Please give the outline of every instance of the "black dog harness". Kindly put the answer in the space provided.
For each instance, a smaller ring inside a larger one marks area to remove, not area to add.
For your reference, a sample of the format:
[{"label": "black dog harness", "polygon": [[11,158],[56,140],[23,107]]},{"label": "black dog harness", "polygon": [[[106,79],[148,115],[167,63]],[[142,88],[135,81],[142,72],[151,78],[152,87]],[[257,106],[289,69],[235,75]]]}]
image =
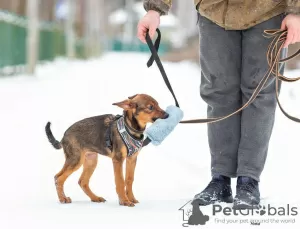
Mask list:
[{"label": "black dog harness", "polygon": [[127,130],[125,124],[124,118],[122,115],[117,121],[117,128],[126,146],[128,151],[127,156],[130,157],[141,149],[143,145],[143,134],[142,137],[139,139],[138,139],[130,134]]},{"label": "black dog harness", "polygon": [[[142,135],[143,136],[139,139],[131,135],[127,129],[125,122],[124,117],[120,115],[116,115],[113,121],[116,121],[117,123],[117,129],[122,138],[123,141],[127,148],[127,157],[129,157],[140,151],[142,147],[149,143],[147,142],[149,141],[144,141],[144,136]],[[112,149],[112,145],[111,130],[111,126],[113,122],[111,122],[106,132],[106,147],[108,147],[111,151]]]}]

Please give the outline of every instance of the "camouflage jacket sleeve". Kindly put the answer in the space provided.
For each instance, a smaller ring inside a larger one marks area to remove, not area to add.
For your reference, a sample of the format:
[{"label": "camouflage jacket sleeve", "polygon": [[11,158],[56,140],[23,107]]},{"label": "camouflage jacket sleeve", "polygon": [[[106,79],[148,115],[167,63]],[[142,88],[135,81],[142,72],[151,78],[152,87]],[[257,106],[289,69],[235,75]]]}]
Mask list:
[{"label": "camouflage jacket sleeve", "polygon": [[286,0],[287,4],[286,13],[299,14],[300,14],[300,0]]},{"label": "camouflage jacket sleeve", "polygon": [[148,13],[149,10],[153,10],[156,11],[160,13],[160,15],[167,15],[169,10],[170,10],[172,4],[172,0],[143,0],[143,4],[144,8]]}]

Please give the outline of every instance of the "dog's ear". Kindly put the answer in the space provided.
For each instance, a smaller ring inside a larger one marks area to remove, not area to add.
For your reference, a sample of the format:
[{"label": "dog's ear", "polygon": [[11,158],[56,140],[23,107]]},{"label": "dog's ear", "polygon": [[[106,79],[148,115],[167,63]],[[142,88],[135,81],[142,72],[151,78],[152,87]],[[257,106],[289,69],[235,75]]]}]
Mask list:
[{"label": "dog's ear", "polygon": [[132,96],[127,97],[130,99],[132,99],[136,97],[138,95],[136,94]]},{"label": "dog's ear", "polygon": [[111,104],[114,105],[118,106],[123,109],[125,110],[129,110],[135,108],[136,106],[136,104],[134,103],[129,99],[119,102]]}]

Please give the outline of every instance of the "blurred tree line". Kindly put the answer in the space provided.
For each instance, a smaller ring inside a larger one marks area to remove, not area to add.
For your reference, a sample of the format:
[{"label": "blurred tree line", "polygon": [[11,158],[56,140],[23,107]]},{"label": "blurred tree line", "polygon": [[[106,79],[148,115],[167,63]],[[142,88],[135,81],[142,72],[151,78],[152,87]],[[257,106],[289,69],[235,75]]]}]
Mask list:
[{"label": "blurred tree line", "polygon": [[[83,58],[99,55],[101,49],[105,49],[108,41],[114,39],[117,35],[116,30],[124,32],[128,23],[121,28],[114,28],[109,22],[109,16],[118,9],[128,9],[128,4],[132,4],[141,0],[51,0],[35,0],[38,4],[38,20],[41,22],[47,22],[56,23],[65,34],[60,36],[67,37],[66,41],[75,43],[63,48],[66,49],[66,55]],[[199,45],[198,26],[196,25],[197,17],[193,1],[173,0],[173,5],[171,11],[177,18],[179,23],[176,29],[175,37],[179,42],[180,46],[174,46],[172,50],[169,50],[167,54],[163,56],[163,59],[170,61],[192,60],[198,63],[199,55]],[[0,10],[11,12],[24,18],[28,15],[28,0],[0,0]],[[72,17],[72,21],[68,24],[65,22],[71,19],[67,16],[63,19],[57,16],[58,7],[63,2],[70,1],[74,7],[74,11]],[[287,63],[288,68],[294,69],[298,67],[299,57]],[[299,44],[289,47],[290,55],[300,48]],[[44,59],[50,59],[56,55],[52,54],[44,54],[44,50],[41,55],[46,57]],[[40,45],[43,50],[49,39],[44,40]],[[68,48],[75,46],[76,51],[68,52]],[[45,32],[41,35],[44,39],[50,34]],[[135,26],[131,26],[131,30],[135,30]],[[51,52],[50,47],[46,52]],[[162,36],[167,37],[166,32]],[[60,47],[63,47],[59,40]],[[59,54],[65,51],[58,51]],[[0,69],[1,67],[1,58],[0,60]]]},{"label": "blurred tree line", "polygon": [[[27,2],[27,0],[0,0],[0,9],[5,10],[12,12],[21,16],[26,16]],[[55,18],[55,8],[56,0],[39,0],[39,16],[41,20],[48,21],[53,21]]]}]

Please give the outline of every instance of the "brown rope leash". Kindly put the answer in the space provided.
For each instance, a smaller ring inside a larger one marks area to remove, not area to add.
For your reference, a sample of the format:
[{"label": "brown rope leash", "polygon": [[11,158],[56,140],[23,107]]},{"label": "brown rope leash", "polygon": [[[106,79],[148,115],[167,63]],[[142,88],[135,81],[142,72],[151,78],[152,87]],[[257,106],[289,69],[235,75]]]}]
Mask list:
[{"label": "brown rope leash", "polygon": [[[280,54],[283,48],[284,43],[287,37],[287,30],[264,30],[264,36],[268,38],[273,38],[269,46],[267,51],[266,56],[268,62],[269,68],[267,72],[261,80],[248,101],[240,108],[234,112],[225,116],[221,117],[208,118],[202,119],[193,119],[180,121],[179,123],[213,123],[221,121],[230,117],[236,114],[244,109],[250,105],[256,98],[263,89],[265,85],[272,74],[276,79],[275,89],[276,91],[276,99],[279,107],[285,116],[294,121],[300,123],[300,119],[299,119],[288,114],[283,108],[279,100],[279,80],[287,82],[294,82],[300,80],[300,77],[294,78],[289,78],[279,73],[279,65],[284,62],[286,62],[294,58],[300,54],[300,49],[292,55],[284,59],[280,59]],[[147,64],[149,68],[152,64],[155,60],[166,83],[175,100],[177,108],[179,106],[177,100],[173,91],[157,53],[159,45],[160,37],[160,32],[157,28],[158,36],[159,34],[157,41],[154,46],[147,32],[146,36],[146,40],[152,54],[150,59]]]}]

